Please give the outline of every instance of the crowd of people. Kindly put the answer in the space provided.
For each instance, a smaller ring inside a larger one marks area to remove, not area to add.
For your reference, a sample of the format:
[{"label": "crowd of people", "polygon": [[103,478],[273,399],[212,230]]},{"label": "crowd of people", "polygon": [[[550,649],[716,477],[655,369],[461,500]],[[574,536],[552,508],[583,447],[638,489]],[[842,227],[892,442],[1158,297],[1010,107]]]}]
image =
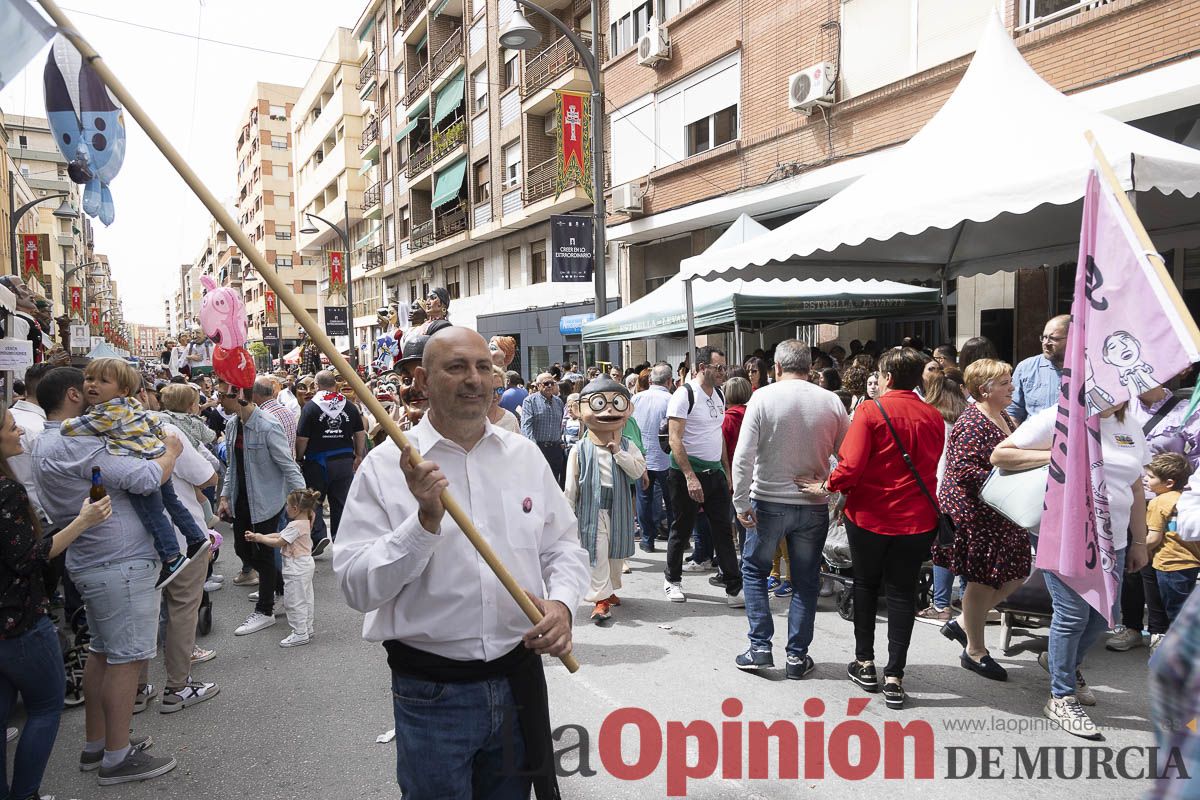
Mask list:
[{"label": "crowd of people", "polygon": [[[954,644],[961,667],[989,680],[1008,678],[986,645],[988,616],[1031,577],[1036,537],[979,498],[991,469],[1026,470],[1048,463],[1070,319],[1050,319],[1041,337],[1042,352],[1012,368],[985,338],[927,349],[915,338],[890,347],[856,341],[822,350],[792,339],[731,365],[721,349],[707,345],[682,364],[555,365],[526,381],[512,369],[514,341],[449,325],[449,298],[433,291],[385,361],[373,365],[368,387],[410,440],[403,453],[351,388],[329,370],[261,372],[246,390],[213,375],[211,347],[202,335],[167,343],[161,363],[140,373],[123,359],[94,359],[84,370],[43,362],[27,369],[20,398],[0,422],[0,719],[9,720],[18,697],[26,713],[11,776],[0,758],[0,786],[15,800],[37,797],[64,704],[84,706],[86,732],[79,763],[104,785],[155,778],[177,766],[130,729],[131,717],[156,702],[165,714],[214,698],[221,688],[192,674],[216,653],[195,642],[207,595],[234,586],[250,590],[254,607],[233,635],[253,635],[287,620],[282,649],[309,645],[320,637],[313,590],[314,561],[327,551],[346,603],[365,614],[364,637],[385,643],[393,679],[398,781],[406,797],[457,796],[481,775],[496,774],[503,745],[481,716],[516,704],[528,774],[504,779],[549,782],[547,694],[539,656],[569,653],[572,619],[613,625],[630,557],[665,547],[661,599],[686,604],[685,581],[706,577],[747,620],[748,644],[730,656],[735,668],[748,671],[774,668],[772,597],[788,602],[785,676],[800,681],[811,673],[818,599],[832,591],[824,571],[827,540],[845,537],[853,565],[853,639],[847,646],[847,679],[895,709],[904,708],[907,657],[915,621],[932,622]],[[1200,572],[1200,548],[1180,538],[1175,507],[1200,457],[1200,424],[1168,389],[1156,388],[1101,415],[1101,431],[1116,554],[1124,573],[1118,626],[1104,642],[1111,650],[1156,649],[1170,636]],[[1080,667],[1109,626],[1074,589],[1050,573],[1042,575],[1052,600],[1044,714],[1078,737],[1100,736],[1084,707],[1098,703]],[[446,513],[440,493],[448,487],[544,616],[532,628]],[[879,601],[886,602],[887,659],[877,662],[875,642]],[[428,769],[430,763],[473,758],[475,776]],[[148,682],[148,663],[161,648],[167,673],[162,690]],[[465,739],[428,735],[447,726],[491,731]],[[214,571],[214,555],[233,550],[230,580]],[[928,605],[916,607],[922,571],[933,573]],[[955,524],[948,536],[938,523],[943,511]]]}]

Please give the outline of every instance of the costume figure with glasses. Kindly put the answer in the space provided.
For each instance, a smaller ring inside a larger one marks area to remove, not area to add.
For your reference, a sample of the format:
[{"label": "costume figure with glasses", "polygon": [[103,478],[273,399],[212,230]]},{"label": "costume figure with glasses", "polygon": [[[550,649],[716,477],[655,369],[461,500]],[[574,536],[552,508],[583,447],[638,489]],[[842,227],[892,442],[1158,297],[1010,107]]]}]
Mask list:
[{"label": "costume figure with glasses", "polygon": [[1042,347],[1041,353],[1023,360],[1017,366],[1012,375],[1013,399],[1007,410],[1008,415],[1018,424],[1046,408],[1057,406],[1061,391],[1062,371],[1070,322],[1070,315],[1060,315],[1050,319],[1046,324],[1040,339]]}]

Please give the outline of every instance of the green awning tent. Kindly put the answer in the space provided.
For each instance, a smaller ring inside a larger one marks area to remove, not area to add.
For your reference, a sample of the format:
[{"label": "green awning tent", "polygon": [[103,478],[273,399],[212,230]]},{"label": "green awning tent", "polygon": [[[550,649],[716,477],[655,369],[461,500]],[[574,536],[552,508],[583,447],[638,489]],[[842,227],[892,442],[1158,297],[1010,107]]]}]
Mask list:
[{"label": "green awning tent", "polygon": [[419,119],[421,114],[429,107],[429,99],[427,95],[423,100],[412,108],[407,113],[407,118],[414,121]]},{"label": "green awning tent", "polygon": [[460,71],[438,92],[435,110],[432,122],[436,125],[452,113],[462,104],[464,95],[465,71]]},{"label": "green awning tent", "polygon": [[395,142],[398,142],[407,136],[416,128],[420,121],[419,117],[415,119],[414,118],[398,131],[395,136]]},{"label": "green awning tent", "polygon": [[[696,332],[731,330],[737,324],[744,330],[771,323],[815,324],[845,322],[860,319],[938,313],[939,290],[890,281],[858,280],[820,280],[797,278],[782,280],[695,281],[692,286]],[[682,277],[676,275],[648,294],[623,308],[582,325],[583,343],[650,338],[687,332],[686,304]],[[714,254],[768,232],[766,228],[744,214],[705,252]]]},{"label": "green awning tent", "polygon": [[451,202],[457,198],[465,179],[467,159],[463,157],[445,169],[437,173],[435,183],[435,189],[432,200],[432,208],[436,209]]}]

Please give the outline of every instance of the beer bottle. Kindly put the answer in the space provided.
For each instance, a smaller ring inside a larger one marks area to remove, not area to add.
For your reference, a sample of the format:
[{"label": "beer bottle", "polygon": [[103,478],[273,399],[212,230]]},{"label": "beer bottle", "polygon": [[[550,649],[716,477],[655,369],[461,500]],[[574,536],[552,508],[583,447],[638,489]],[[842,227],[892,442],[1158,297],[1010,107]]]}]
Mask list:
[{"label": "beer bottle", "polygon": [[92,485],[90,491],[90,502],[96,502],[108,495],[102,482],[101,475],[101,469],[98,467],[92,467]]}]

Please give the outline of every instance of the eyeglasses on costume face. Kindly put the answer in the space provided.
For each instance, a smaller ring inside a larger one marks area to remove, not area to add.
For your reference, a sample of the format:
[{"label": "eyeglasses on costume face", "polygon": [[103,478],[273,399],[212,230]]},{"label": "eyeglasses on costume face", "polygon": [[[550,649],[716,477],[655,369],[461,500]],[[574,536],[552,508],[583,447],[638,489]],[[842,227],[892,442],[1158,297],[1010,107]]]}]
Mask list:
[{"label": "eyeglasses on costume face", "polygon": [[587,402],[592,411],[598,413],[602,412],[606,407],[610,406],[619,413],[623,413],[629,406],[629,400],[625,396],[620,394],[614,395],[611,401],[604,394],[591,394]]}]

